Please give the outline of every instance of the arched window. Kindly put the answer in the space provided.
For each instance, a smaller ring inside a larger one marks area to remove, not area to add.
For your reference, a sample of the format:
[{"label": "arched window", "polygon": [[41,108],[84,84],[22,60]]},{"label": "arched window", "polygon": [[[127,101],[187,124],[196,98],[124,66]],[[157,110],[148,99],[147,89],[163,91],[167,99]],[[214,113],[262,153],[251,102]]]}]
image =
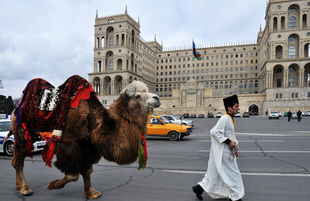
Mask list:
[{"label": "arched window", "polygon": [[291,16],[289,19],[289,28],[290,30],[295,29],[296,29],[296,17],[295,16]]},{"label": "arched window", "polygon": [[280,45],[276,47],[276,59],[282,59],[283,50],[282,45],[281,47]]},{"label": "arched window", "polygon": [[98,50],[99,46],[99,37],[96,37],[96,44],[95,46]]},{"label": "arched window", "polygon": [[104,48],[105,44],[105,38],[103,36],[101,39],[101,47]]},{"label": "arched window", "polygon": [[310,57],[310,45],[308,42],[304,47],[304,57]]},{"label": "arched window", "polygon": [[289,39],[289,41],[297,41],[297,38],[294,36],[290,36]]},{"label": "arched window", "polygon": [[276,73],[282,73],[282,68],[278,68],[276,71]]},{"label": "arched window", "polygon": [[273,20],[273,30],[277,30],[277,25],[278,27],[277,23],[278,21],[277,17],[274,17]]},{"label": "arched window", "polygon": [[97,66],[97,72],[101,72],[102,66],[102,62],[100,61],[98,61]]},{"label": "arched window", "polygon": [[285,27],[285,17],[283,15],[281,18],[281,29],[284,29]]},{"label": "arched window", "polygon": [[304,14],[302,17],[302,27],[305,28],[307,27],[307,14]]},{"label": "arched window", "polygon": [[297,13],[297,9],[295,8],[289,8],[289,14],[293,14]]},{"label": "arched window", "polygon": [[296,71],[295,67],[291,67],[293,66],[289,67],[289,72],[295,72]]},{"label": "arched window", "polygon": [[296,58],[296,47],[292,45],[289,47],[289,58]]}]

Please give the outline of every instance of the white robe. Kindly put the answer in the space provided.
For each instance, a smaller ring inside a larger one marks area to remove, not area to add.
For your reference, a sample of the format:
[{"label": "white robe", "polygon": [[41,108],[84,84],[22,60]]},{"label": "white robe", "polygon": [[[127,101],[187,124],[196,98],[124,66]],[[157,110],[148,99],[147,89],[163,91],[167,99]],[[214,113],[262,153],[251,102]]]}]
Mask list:
[{"label": "white robe", "polygon": [[218,121],[216,125],[212,128],[210,132],[211,138],[211,145],[207,171],[203,179],[198,183],[209,195],[212,199],[229,198],[235,200],[241,199],[244,195],[244,187],[242,179],[237,163],[236,158],[233,158],[230,153],[230,149],[228,144],[223,142],[228,138],[234,141],[238,144],[237,140],[234,133],[234,121],[228,114],[224,114]]}]

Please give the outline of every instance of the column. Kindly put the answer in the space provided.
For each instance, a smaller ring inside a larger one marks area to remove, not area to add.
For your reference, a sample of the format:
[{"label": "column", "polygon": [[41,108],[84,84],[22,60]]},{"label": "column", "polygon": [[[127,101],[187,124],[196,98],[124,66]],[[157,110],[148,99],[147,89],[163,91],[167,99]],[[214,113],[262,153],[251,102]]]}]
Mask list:
[{"label": "column", "polygon": [[303,68],[299,70],[299,87],[303,87],[304,83],[304,69]]},{"label": "column", "polygon": [[269,71],[269,76],[270,78],[269,77],[270,83],[270,88],[273,88],[273,70],[271,71]]},{"label": "column", "polygon": [[115,78],[112,79],[111,77],[111,95],[116,95],[115,92],[115,79],[114,81]]},{"label": "column", "polygon": [[284,70],[283,73],[283,87],[288,87],[288,70]]}]

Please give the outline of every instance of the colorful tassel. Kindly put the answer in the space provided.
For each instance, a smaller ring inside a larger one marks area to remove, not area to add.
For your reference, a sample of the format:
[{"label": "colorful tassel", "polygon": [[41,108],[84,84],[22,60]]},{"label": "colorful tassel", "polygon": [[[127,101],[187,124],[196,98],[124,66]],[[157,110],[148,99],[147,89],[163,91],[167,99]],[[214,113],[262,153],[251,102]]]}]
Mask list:
[{"label": "colorful tassel", "polygon": [[33,143],[31,139],[31,138],[30,134],[27,128],[27,124],[26,123],[22,123],[21,125],[25,133],[26,143],[26,145],[25,150],[29,157],[31,158],[33,157],[32,152],[34,150]]},{"label": "colorful tassel", "polygon": [[145,140],[144,133],[142,130],[142,138],[141,143],[138,144],[138,153],[139,165],[139,169],[144,169],[146,166],[148,157],[147,152],[146,142]]},{"label": "colorful tassel", "polygon": [[46,144],[42,152],[42,158],[43,160],[46,164],[46,166],[52,167],[52,164],[51,164],[55,151],[56,144],[60,141],[58,136],[55,135],[49,139]]}]

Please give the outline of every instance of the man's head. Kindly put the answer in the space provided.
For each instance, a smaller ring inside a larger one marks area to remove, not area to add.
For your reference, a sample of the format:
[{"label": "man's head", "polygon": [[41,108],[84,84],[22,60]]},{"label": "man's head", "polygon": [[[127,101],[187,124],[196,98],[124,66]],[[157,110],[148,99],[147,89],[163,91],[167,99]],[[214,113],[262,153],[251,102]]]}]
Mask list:
[{"label": "man's head", "polygon": [[227,113],[232,114],[232,115],[237,114],[240,109],[239,107],[239,103],[237,95],[234,95],[223,99],[224,105],[227,112]]}]

